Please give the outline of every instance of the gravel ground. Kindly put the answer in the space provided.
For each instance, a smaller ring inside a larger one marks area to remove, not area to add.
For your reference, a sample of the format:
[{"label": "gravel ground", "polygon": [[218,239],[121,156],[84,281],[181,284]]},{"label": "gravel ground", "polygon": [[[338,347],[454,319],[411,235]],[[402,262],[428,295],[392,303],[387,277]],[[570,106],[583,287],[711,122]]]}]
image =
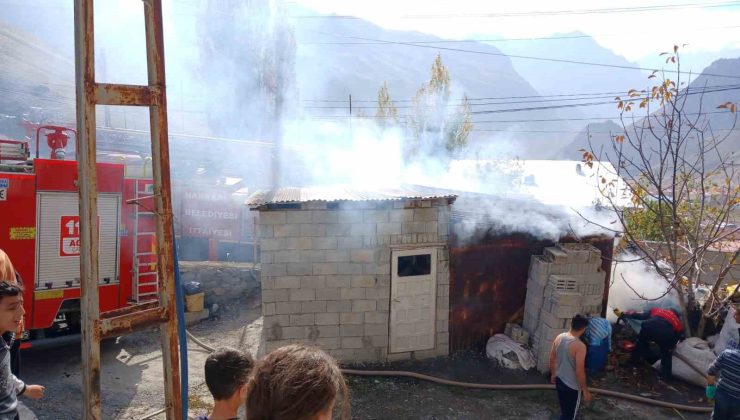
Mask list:
[{"label": "gravel ground", "polygon": [[[476,419],[491,418],[514,419],[550,419],[558,417],[557,399],[553,391],[494,391],[462,389],[406,379],[357,377],[348,377],[352,397],[352,419]],[[103,370],[101,380],[103,403],[103,419],[138,419],[163,407],[162,364],[158,333],[154,331],[133,334],[103,343],[101,350]],[[42,351],[23,353],[23,378],[29,383],[38,383],[47,387],[46,397],[38,401],[23,399],[22,418],[54,419],[81,418],[81,371],[79,346],[73,346]],[[357,367],[410,370],[463,381],[495,383],[528,383],[543,382],[543,378],[537,374],[514,372],[499,368],[481,356],[473,354],[461,354],[451,358],[443,358],[420,362],[408,361],[384,365],[352,366]],[[242,348],[255,354],[258,346],[262,321],[258,300],[224,306],[220,317],[204,321],[190,328],[191,333],[212,347],[227,345],[238,347],[243,340]],[[582,419],[706,419],[709,415],[693,415],[617,400],[598,398],[582,410]],[[637,393],[651,392],[653,397],[671,400],[699,404],[700,390],[692,390],[679,384],[663,384],[650,378],[651,372],[622,372],[608,375],[597,381],[600,387],[624,390],[625,376],[640,377]],[[190,416],[202,414],[210,409],[212,400],[203,382],[203,364],[207,355],[191,343],[189,347]],[[153,418],[164,419],[162,414]]]},{"label": "gravel ground", "polygon": [[[155,331],[144,331],[101,343],[101,392],[104,419],[138,419],[164,407],[164,395],[162,384],[163,371],[159,333]],[[28,411],[22,412],[22,418],[55,419],[76,419],[82,417],[81,359],[78,345],[35,352],[31,351],[22,354],[22,379],[29,383],[37,383],[46,386],[46,398],[37,401],[21,398]],[[188,329],[206,344],[216,347],[227,345],[238,348],[243,328],[248,326],[243,349],[255,353],[261,330],[261,309],[256,302],[241,302],[223,307],[220,317],[203,321]],[[204,382],[203,366],[207,353],[200,351],[196,345],[189,343],[189,363],[190,415],[201,415],[211,407],[212,401]],[[156,419],[164,419],[164,415],[152,417]]]}]

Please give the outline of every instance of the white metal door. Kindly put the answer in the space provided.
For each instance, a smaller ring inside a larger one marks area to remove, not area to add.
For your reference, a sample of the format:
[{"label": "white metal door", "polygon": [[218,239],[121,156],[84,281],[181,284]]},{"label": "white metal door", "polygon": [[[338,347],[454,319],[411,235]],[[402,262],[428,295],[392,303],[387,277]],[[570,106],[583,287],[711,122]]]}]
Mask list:
[{"label": "white metal door", "polygon": [[390,353],[431,349],[435,347],[436,295],[436,282],[437,248],[423,248],[419,249],[392,251],[392,266],[390,320]]},{"label": "white metal door", "polygon": [[[37,289],[79,287],[80,269],[79,250],[75,248],[75,239],[79,241],[79,203],[78,194],[63,192],[39,192],[37,196],[37,265],[36,285]],[[99,232],[99,283],[104,284],[118,282],[119,248],[120,195],[99,193],[98,198]]]}]

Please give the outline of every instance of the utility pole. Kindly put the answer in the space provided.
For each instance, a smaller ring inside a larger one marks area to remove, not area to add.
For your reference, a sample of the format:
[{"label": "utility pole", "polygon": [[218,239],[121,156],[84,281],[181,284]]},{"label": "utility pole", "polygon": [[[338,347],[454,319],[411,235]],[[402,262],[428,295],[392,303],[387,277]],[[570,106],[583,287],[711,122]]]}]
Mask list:
[{"label": "utility pole", "polygon": [[352,117],[352,96],[350,92],[349,97],[349,122],[350,136],[350,140],[354,139],[353,138],[353,134]]}]

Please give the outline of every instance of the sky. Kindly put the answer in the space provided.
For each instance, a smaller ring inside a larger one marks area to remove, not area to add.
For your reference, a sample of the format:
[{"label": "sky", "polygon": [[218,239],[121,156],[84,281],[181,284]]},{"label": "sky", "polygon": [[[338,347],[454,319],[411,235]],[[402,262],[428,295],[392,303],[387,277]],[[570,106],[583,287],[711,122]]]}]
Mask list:
[{"label": "sky", "polygon": [[[446,38],[459,39],[492,35],[506,38],[543,37],[558,33],[580,31],[593,36],[599,44],[632,61],[647,62],[661,52],[669,49],[675,44],[690,44],[683,49],[689,54],[718,55],[720,51],[740,48],[740,1],[688,0],[623,0],[618,2],[603,0],[520,0],[516,2],[500,2],[468,0],[375,0],[371,1],[323,0],[296,0],[291,2],[316,10],[320,13],[354,16],[368,20],[388,29],[401,30],[414,30]],[[567,13],[534,15],[530,12],[577,11],[617,8],[624,9],[649,8],[653,10],[631,11],[613,11],[609,13]],[[506,13],[519,16],[499,16]],[[489,14],[499,14],[495,18]]]}]

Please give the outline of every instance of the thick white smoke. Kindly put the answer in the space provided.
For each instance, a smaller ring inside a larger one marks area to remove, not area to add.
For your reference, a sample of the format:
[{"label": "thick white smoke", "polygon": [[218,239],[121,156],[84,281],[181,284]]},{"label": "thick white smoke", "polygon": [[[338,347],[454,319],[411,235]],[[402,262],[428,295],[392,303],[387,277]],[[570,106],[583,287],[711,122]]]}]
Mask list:
[{"label": "thick white smoke", "polygon": [[[164,20],[171,133],[205,134],[212,138],[185,143],[180,139],[172,141],[173,166],[181,177],[189,177],[195,168],[206,167],[209,175],[244,178],[248,189],[268,187],[272,162],[268,142],[281,143],[278,162],[284,186],[345,184],[368,189],[410,184],[478,194],[458,199],[454,209],[467,214],[462,223],[471,228],[482,224],[494,227],[500,231],[527,232],[541,238],[556,239],[571,232],[580,236],[608,232],[578,215],[575,210],[601,225],[614,226],[609,213],[595,211],[592,205],[565,196],[559,201],[543,197],[542,192],[555,190],[542,184],[549,175],[533,180],[539,191],[534,193],[526,175],[515,157],[530,145],[515,141],[508,132],[494,133],[460,151],[450,153],[446,148],[450,127],[455,125],[459,102],[465,93],[455,82],[456,74],[450,74],[449,96],[425,98],[417,115],[425,120],[418,154],[405,160],[404,153],[416,137],[406,125],[380,127],[372,109],[367,110],[368,117],[349,117],[343,108],[329,119],[317,119],[293,110],[300,100],[293,78],[294,73],[306,80],[306,74],[317,76],[318,84],[326,84],[327,92],[311,92],[311,97],[337,97],[325,75],[315,75],[315,69],[296,68],[291,26],[280,0],[211,0],[195,3],[164,0]],[[142,4],[116,0],[96,6],[96,43],[98,81],[146,84]],[[113,110],[111,118],[113,128],[147,128],[147,117]],[[376,86],[395,75],[377,74]],[[220,141],[217,137],[251,140],[245,143]],[[570,191],[574,186],[566,182],[556,188]],[[419,86],[429,82],[428,76],[413,82]],[[285,57],[275,59],[275,51],[286,52]],[[99,123],[106,124],[107,115],[100,114]],[[400,113],[407,114],[414,111],[406,108]],[[72,13],[70,4],[64,12]],[[464,162],[476,162],[472,167]]]},{"label": "thick white smoke", "polygon": [[[641,311],[652,307],[656,307],[679,309],[677,293],[673,290],[668,291],[668,283],[657,273],[652,265],[644,261],[634,261],[640,259],[637,255],[630,253],[620,253],[613,264],[612,283],[610,287],[607,315],[611,322],[617,321],[612,309],[618,308],[623,311],[632,310]],[[638,290],[639,296],[634,290]]]}]

